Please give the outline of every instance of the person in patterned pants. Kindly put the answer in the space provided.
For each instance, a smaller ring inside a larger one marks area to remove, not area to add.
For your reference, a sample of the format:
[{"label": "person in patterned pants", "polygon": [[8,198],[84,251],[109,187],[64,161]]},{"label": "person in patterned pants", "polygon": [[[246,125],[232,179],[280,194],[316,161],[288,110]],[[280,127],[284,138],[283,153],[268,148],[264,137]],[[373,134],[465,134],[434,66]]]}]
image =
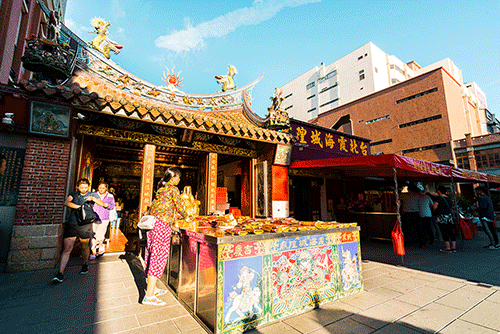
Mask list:
[{"label": "person in patterned pants", "polygon": [[171,235],[172,230],[171,226],[177,213],[184,217],[188,216],[184,209],[180,203],[180,193],[177,187],[180,180],[181,174],[179,170],[170,166],[166,171],[164,176],[160,181],[158,185],[158,191],[150,209],[150,214],[156,216],[156,221],[153,229],[147,232],[147,245],[145,255],[145,274],[147,282],[146,294],[141,304],[161,306],[167,304],[158,298],[157,297],[166,293],[166,290],[156,288],[157,280],[162,276],[167,262],[170,249]]}]

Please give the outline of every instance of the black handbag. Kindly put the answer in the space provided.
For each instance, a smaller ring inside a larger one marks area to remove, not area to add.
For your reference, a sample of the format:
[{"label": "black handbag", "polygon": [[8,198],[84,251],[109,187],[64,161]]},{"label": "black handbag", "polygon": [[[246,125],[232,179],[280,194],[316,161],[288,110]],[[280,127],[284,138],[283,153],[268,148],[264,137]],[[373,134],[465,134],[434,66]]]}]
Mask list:
[{"label": "black handbag", "polygon": [[78,225],[81,226],[86,225],[92,223],[96,220],[97,216],[93,209],[93,202],[88,201],[83,204],[77,209],[75,209],[75,214]]}]

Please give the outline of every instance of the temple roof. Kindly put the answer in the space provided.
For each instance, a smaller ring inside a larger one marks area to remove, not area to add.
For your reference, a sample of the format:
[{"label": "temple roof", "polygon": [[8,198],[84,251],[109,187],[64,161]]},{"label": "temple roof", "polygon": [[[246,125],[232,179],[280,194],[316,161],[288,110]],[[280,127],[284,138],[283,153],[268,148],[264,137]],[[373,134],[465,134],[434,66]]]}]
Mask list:
[{"label": "temple roof", "polygon": [[43,94],[47,97],[57,97],[78,108],[161,124],[182,128],[215,133],[222,135],[242,137],[254,140],[284,143],[290,143],[292,135],[285,133],[267,129],[261,126],[249,106],[248,101],[245,97],[245,91],[242,91],[243,98],[241,103],[226,107],[219,110],[196,110],[158,100],[153,97],[134,94],[117,87],[110,81],[95,75],[92,71],[81,69],[76,69],[71,78],[63,84],[53,86],[45,81],[27,80],[19,82],[28,92]]},{"label": "temple roof", "polygon": [[255,114],[250,107],[251,89],[261,79],[262,75],[251,83],[240,88],[209,94],[190,94],[183,92],[172,86],[158,86],[147,82],[122,68],[83,41],[63,25],[58,39],[68,45],[73,45],[72,49],[74,57],[70,78],[57,85],[52,85],[47,81],[39,80],[21,81],[20,85],[29,92],[64,101],[81,109],[155,123],[230,136],[242,137],[253,140],[282,143],[290,143],[292,138],[290,134],[266,128],[266,120]]}]

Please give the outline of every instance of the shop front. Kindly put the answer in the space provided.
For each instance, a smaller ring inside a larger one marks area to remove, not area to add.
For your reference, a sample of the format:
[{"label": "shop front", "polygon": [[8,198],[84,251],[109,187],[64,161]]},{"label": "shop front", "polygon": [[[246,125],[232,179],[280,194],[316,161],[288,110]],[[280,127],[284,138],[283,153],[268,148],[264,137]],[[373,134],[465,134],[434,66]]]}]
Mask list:
[{"label": "shop front", "polygon": [[[401,222],[398,201],[399,191],[403,181],[435,183],[444,183],[449,184],[454,197],[456,194],[456,183],[476,183],[495,184],[499,181],[497,176],[485,174],[398,155],[392,154],[388,155],[379,155],[294,161],[290,164],[291,174],[294,169],[306,171],[311,175],[336,175],[340,180],[332,181],[328,184],[338,191],[338,196],[334,203],[337,222],[357,222],[361,229],[361,238],[391,240],[391,232],[396,222]],[[327,198],[328,202],[332,198]]]},{"label": "shop front", "polygon": [[[325,170],[302,168],[289,168],[290,215],[300,220],[335,220],[336,207],[343,199],[344,194],[351,190],[361,188],[362,184],[357,180],[349,180],[339,174]],[[370,155],[370,147],[369,140],[300,121],[291,119],[291,132],[295,139],[291,158],[292,164],[299,161],[339,158],[345,157]]]}]

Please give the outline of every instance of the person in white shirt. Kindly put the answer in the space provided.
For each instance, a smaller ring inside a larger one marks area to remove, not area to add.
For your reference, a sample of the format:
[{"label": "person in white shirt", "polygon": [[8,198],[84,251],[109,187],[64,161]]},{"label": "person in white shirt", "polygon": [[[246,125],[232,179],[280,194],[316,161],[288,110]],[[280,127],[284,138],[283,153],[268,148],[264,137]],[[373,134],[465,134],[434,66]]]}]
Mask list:
[{"label": "person in white shirt", "polygon": [[419,212],[421,223],[422,228],[424,233],[422,233],[425,238],[426,236],[426,242],[430,245],[434,244],[435,238],[432,223],[432,214],[433,200],[426,194],[419,192]]}]

